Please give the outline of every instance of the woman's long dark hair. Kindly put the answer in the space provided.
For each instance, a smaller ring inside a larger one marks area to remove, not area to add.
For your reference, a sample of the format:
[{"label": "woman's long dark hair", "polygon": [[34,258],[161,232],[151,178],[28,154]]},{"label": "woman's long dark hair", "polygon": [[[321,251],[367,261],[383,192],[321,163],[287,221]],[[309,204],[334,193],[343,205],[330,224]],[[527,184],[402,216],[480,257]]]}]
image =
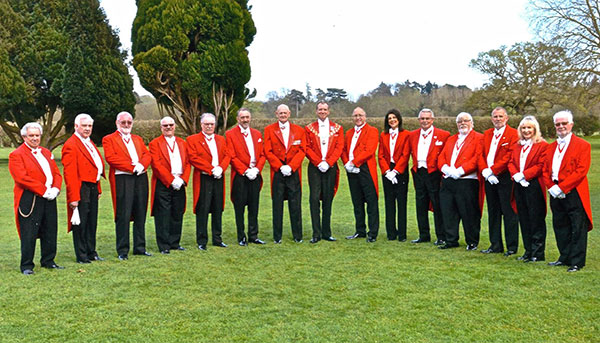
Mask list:
[{"label": "woman's long dark hair", "polygon": [[400,113],[396,108],[389,110],[386,114],[384,120],[384,128],[385,132],[389,132],[390,126],[388,122],[389,116],[392,114],[398,119],[399,123],[398,127],[398,131],[400,132],[404,131],[402,124],[402,117]]}]

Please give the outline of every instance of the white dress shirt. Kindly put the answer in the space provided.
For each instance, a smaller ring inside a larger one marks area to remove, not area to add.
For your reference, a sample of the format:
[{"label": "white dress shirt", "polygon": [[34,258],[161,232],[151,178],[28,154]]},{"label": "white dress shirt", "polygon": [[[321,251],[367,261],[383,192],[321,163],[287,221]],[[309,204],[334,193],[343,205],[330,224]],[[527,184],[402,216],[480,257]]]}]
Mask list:
[{"label": "white dress shirt", "polygon": [[427,158],[433,136],[433,125],[427,130],[421,129],[419,138],[418,142],[417,153],[417,168],[427,168]]},{"label": "white dress shirt", "polygon": [[99,181],[103,171],[103,163],[96,149],[92,143],[89,137],[88,138],[84,138],[80,136],[76,131],[75,134],[82,142],[91,156],[97,169],[97,176],[96,181]]},{"label": "white dress shirt", "polygon": [[165,136],[165,138],[167,145],[170,160],[171,172],[172,176],[181,176],[183,173],[183,168],[181,156],[175,136],[169,137]]}]

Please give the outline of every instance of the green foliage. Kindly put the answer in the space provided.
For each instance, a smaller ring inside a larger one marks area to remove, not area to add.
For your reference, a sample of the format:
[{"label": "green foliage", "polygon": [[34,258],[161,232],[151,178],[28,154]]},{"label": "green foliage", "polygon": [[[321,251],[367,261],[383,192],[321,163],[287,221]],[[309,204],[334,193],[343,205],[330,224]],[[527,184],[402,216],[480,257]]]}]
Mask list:
[{"label": "green foliage", "polygon": [[250,65],[246,48],[251,43],[256,32],[246,1],[240,0],[181,1],[177,0],[162,1],[140,0],[138,4],[138,11],[134,21],[132,38],[134,59],[133,63],[139,75],[141,84],[155,96],[161,108],[176,120],[179,126],[188,134],[196,133],[200,130],[199,117],[204,112],[219,112],[215,115],[225,117],[242,105],[248,92],[244,85],[250,80]]}]

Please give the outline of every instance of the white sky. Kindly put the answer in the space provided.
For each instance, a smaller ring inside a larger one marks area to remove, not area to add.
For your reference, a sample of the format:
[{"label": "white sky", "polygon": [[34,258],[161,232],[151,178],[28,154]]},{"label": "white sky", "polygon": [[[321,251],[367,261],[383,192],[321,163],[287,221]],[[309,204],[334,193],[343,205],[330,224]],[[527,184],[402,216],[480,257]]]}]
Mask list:
[{"label": "white sky", "polygon": [[[380,82],[390,83],[403,82],[408,79],[424,84],[429,80],[438,84],[466,85],[471,88],[480,87],[486,80],[485,76],[468,66],[471,59],[476,58],[478,53],[533,38],[524,14],[527,0],[424,0],[418,1],[390,0],[250,0],[251,12],[258,32],[249,48],[252,77],[247,87],[258,89],[257,99],[264,100],[268,92],[295,88],[304,92],[308,81],[313,91],[317,88],[344,88],[353,99],[377,87]],[[118,29],[123,47],[131,50],[131,25],[136,12],[135,0],[100,0],[112,27]],[[146,93],[135,76],[135,90],[142,95]]]}]

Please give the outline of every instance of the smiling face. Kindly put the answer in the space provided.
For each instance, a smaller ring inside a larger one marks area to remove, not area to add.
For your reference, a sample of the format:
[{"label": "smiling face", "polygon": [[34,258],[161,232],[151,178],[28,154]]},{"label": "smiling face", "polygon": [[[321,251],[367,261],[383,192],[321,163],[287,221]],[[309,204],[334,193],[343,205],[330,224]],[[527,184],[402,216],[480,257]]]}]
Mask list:
[{"label": "smiling face", "polygon": [[366,113],[362,108],[358,107],[356,108],[355,108],[352,114],[353,121],[355,125],[360,127],[366,123]]},{"label": "smiling face", "polygon": [[248,129],[250,125],[251,119],[251,113],[248,111],[243,110],[238,113],[237,120],[238,124],[245,129]]},{"label": "smiling face", "polygon": [[23,138],[25,142],[30,147],[34,149],[38,147],[40,144],[41,138],[41,134],[39,129],[37,128],[28,128],[26,134]]},{"label": "smiling face", "polygon": [[424,111],[419,114],[419,118],[418,118],[421,129],[425,131],[429,129],[432,125],[434,120],[432,112],[431,112]]},{"label": "smiling face", "polygon": [[319,103],[317,106],[317,115],[319,119],[324,120],[328,117],[330,113],[329,110],[329,105],[325,103]]},{"label": "smiling face", "polygon": [[214,134],[215,128],[215,119],[211,117],[207,117],[203,119],[201,124],[202,128],[202,132],[207,135],[211,135]]},{"label": "smiling face", "polygon": [[504,109],[498,109],[494,111],[493,110],[491,117],[493,125],[495,129],[499,129],[503,128],[506,124],[508,120],[508,116]]},{"label": "smiling face", "polygon": [[171,118],[166,118],[168,119],[163,119],[161,122],[161,130],[164,136],[167,137],[173,137],[175,131],[176,125],[173,119]]},{"label": "smiling face", "polygon": [[133,119],[131,115],[128,113],[121,113],[117,118],[116,123],[117,129],[123,134],[127,135],[131,133],[133,123]]},{"label": "smiling face", "polygon": [[388,123],[391,129],[397,129],[399,125],[399,121],[395,114],[391,113],[388,116]]},{"label": "smiling face", "polygon": [[283,105],[280,105],[275,112],[276,116],[280,123],[284,124],[285,123],[288,121],[290,115],[290,111],[288,107]]},{"label": "smiling face", "polygon": [[91,135],[93,127],[93,121],[87,118],[84,118],[80,120],[79,124],[75,123],[75,130],[82,138],[86,139]]},{"label": "smiling face", "polygon": [[532,123],[528,122],[525,122],[520,128],[521,136],[522,134],[523,139],[529,140],[530,139],[534,136],[535,132],[535,127]]},{"label": "smiling face", "polygon": [[470,119],[468,115],[459,115],[456,120],[459,133],[464,135],[468,133],[472,130],[473,124],[472,120]]},{"label": "smiling face", "polygon": [[558,137],[563,138],[567,136],[572,131],[573,123],[569,123],[569,118],[566,116],[559,116],[554,119],[554,123],[556,131]]}]

